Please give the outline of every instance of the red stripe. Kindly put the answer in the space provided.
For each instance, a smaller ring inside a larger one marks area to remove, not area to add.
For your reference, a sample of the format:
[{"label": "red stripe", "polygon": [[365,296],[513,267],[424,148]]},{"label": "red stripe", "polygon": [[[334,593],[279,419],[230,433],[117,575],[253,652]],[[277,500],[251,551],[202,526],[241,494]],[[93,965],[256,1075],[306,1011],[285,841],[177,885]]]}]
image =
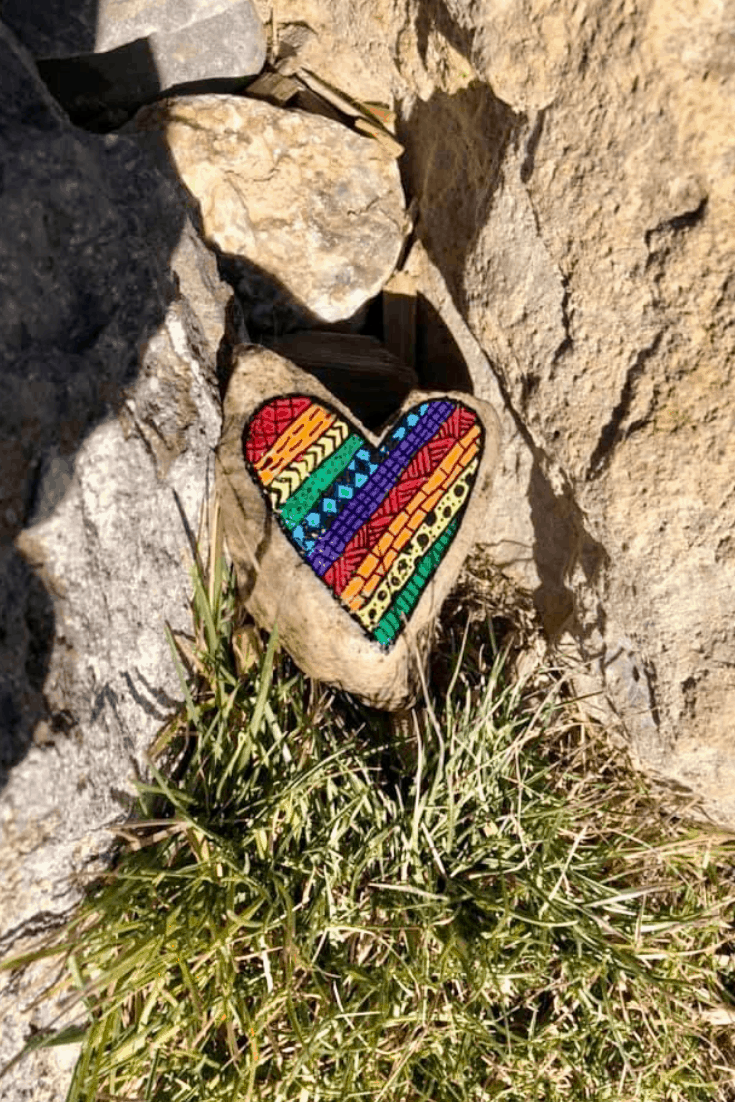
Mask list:
[{"label": "red stripe", "polygon": [[243,435],[243,442],[245,457],[250,463],[255,464],[266,454],[291,423],[295,420],[312,404],[312,400],[306,397],[277,398],[263,407],[247,425]]},{"label": "red stripe", "polygon": [[455,444],[477,422],[473,411],[457,408],[427,444],[419,450],[399,480],[369,520],[359,529],[342,554],[330,567],[324,575],[324,581],[336,595],[341,593],[369,551],[377,542],[384,531],[436,469]]}]

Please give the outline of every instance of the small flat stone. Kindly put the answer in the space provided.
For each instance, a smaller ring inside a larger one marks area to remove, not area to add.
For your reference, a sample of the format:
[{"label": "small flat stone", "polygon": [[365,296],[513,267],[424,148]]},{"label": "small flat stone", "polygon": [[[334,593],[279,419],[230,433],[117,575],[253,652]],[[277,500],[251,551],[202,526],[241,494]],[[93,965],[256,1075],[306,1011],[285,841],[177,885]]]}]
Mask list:
[{"label": "small flat stone", "polygon": [[[360,136],[336,122],[302,112],[281,109],[261,101],[226,95],[206,95],[164,100],[141,110],[129,126],[147,137],[162,166],[170,165],[198,204],[204,238],[227,261],[233,280],[242,282],[241,294],[262,302],[267,299],[262,283],[270,281],[274,294],[289,305],[304,327],[315,322],[334,322],[350,318],[381,289],[396,264],[404,237],[404,200],[397,162],[379,143]],[[247,293],[256,276],[257,292]]]},{"label": "small flat stone", "polygon": [[492,408],[468,395],[412,392],[380,438],[367,430],[314,379],[269,349],[241,348],[225,399],[223,433],[217,452],[217,479],[227,544],[235,566],[243,600],[256,622],[267,631],[277,627],[279,640],[307,674],[355,694],[370,705],[393,711],[409,704],[419,689],[418,667],[428,648],[435,619],[474,539],[488,499],[499,446],[497,419]]}]

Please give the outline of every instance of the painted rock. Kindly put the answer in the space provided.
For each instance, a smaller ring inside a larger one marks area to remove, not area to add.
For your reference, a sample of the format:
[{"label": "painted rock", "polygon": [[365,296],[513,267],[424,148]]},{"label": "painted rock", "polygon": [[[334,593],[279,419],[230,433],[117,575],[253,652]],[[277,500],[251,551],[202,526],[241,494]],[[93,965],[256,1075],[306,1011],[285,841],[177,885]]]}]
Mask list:
[{"label": "painted rock", "polygon": [[368,704],[388,710],[403,708],[415,698],[419,686],[418,665],[425,658],[436,617],[478,532],[497,459],[500,436],[493,408],[465,394],[413,392],[379,436],[369,431],[315,379],[270,350],[252,347],[240,350],[225,398],[223,432],[217,451],[217,481],[228,549],[236,568],[241,597],[257,623],[268,631],[277,626],[279,639],[305,673],[355,694]]}]

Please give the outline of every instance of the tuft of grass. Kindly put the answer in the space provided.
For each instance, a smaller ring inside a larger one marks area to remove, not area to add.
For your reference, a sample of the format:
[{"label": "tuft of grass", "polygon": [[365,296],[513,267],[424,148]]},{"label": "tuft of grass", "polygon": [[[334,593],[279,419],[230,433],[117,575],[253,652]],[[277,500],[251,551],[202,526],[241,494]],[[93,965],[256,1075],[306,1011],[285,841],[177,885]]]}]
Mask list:
[{"label": "tuft of grass", "polygon": [[[179,662],[186,707],[160,734],[115,866],[91,886],[78,914],[42,953],[64,956],[72,1004],[85,1007],[86,1026],[41,1042],[84,1039],[67,1102],[125,1099],[164,1102],[312,1102],[369,1099],[378,1102],[509,1102],[634,1099],[671,1102],[735,1098],[728,1053],[727,1008],[735,986],[732,950],[733,848],[727,837],[690,828],[662,815],[642,785],[583,725],[552,672],[514,679],[506,650],[497,647],[487,620],[446,639],[423,709],[414,713],[409,773],[384,718],[304,678],[270,640],[259,664],[242,674],[234,662],[235,595],[230,577],[219,558],[208,579],[195,572],[194,616],[197,644],[188,650],[189,677]],[[18,968],[35,954],[2,964]]]}]

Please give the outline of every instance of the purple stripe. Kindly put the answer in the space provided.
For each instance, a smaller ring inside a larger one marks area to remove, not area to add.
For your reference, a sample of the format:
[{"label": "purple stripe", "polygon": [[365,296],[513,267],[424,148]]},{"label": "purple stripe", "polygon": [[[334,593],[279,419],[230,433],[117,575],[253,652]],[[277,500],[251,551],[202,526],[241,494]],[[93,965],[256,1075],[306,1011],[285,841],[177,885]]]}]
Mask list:
[{"label": "purple stripe", "polygon": [[323,576],[329,568],[342,554],[346,546],[362,525],[366,523],[390,492],[405,470],[414,454],[430,440],[455,409],[454,403],[443,401],[429,402],[428,410],[415,426],[387,457],[317,543],[309,556],[310,565],[319,576]]}]

